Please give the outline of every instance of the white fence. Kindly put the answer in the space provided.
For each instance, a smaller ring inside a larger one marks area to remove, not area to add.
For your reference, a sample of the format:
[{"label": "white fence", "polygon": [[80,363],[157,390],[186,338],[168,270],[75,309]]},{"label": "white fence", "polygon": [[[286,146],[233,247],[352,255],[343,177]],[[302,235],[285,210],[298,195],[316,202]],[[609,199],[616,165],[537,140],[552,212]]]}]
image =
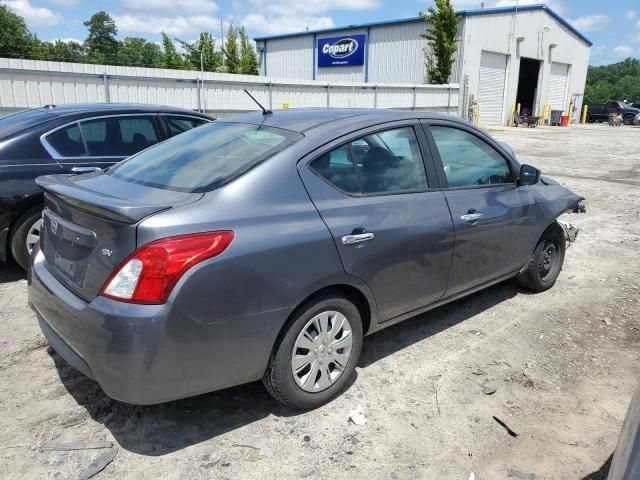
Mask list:
[{"label": "white fence", "polygon": [[163,69],[53,62],[0,58],[0,115],[17,110],[52,104],[98,102],[114,102],[160,104],[204,111],[215,116],[224,116],[232,113],[255,110],[256,106],[242,90],[246,88],[264,105],[271,109],[313,107],[352,108],[392,108],[425,110],[444,113],[458,114],[459,85],[402,85],[288,80],[268,77]]}]

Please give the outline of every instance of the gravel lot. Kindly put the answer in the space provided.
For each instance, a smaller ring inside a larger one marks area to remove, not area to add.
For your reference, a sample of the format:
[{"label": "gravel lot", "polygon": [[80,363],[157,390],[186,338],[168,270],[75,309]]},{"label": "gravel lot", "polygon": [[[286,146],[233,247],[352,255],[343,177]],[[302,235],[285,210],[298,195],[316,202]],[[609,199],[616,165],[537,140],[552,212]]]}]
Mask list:
[{"label": "gravel lot", "polygon": [[[56,354],[50,354],[27,303],[26,280],[16,268],[0,270],[0,478],[76,478],[97,458],[116,457],[96,478],[175,479],[367,478],[372,479],[432,478],[468,480],[472,471],[477,479],[601,479],[613,451],[628,403],[640,380],[640,128],[592,125],[567,128],[491,130],[496,137],[511,144],[522,161],[533,164],[586,198],[588,213],[570,218],[581,230],[578,240],[567,252],[565,267],[556,286],[547,293],[532,295],[507,282],[366,338],[355,383],[339,399],[313,412],[295,413],[274,402],[258,383],[157,406],[137,407],[107,399],[95,383],[66,366]],[[99,442],[113,441],[113,449],[45,450],[52,444]],[[361,406],[368,419],[362,427],[348,421],[349,411]],[[514,438],[491,417],[496,416],[519,435]],[[497,389],[493,395],[482,394],[484,386]]]}]

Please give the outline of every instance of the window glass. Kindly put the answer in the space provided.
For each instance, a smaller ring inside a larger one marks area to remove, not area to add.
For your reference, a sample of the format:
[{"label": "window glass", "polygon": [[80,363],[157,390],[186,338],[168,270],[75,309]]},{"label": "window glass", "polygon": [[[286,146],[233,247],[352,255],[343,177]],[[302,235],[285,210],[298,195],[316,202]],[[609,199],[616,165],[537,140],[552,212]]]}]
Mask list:
[{"label": "window glass", "polygon": [[62,157],[71,157],[86,156],[86,151],[82,139],[78,124],[72,124],[47,135],[46,140]]},{"label": "window glass", "polygon": [[203,192],[212,190],[238,177],[259,163],[274,155],[302,137],[299,133],[282,129],[249,124],[215,122],[200,128],[193,129],[177,136],[169,142],[165,142],[131,157],[108,170],[107,174],[126,181],[159,188],[190,192]]},{"label": "window glass", "polygon": [[474,135],[463,130],[449,127],[434,126],[430,128],[440,155],[449,187],[461,187],[496,184],[513,183],[512,175],[507,162],[493,147]]},{"label": "window glass", "polygon": [[365,148],[353,141],[353,147],[361,150],[365,154],[360,154],[356,163],[361,181],[363,193],[385,193],[420,190],[425,190],[427,186],[427,180],[423,160],[413,128],[405,127],[382,132],[362,137],[367,146]]},{"label": "window glass", "polygon": [[135,117],[131,116],[124,117],[112,117],[86,121],[80,123],[81,128],[90,156],[123,157],[132,155],[152,145],[158,143],[159,139],[152,117],[148,116]]},{"label": "window glass", "polygon": [[351,157],[349,145],[345,145],[330,152],[324,154],[310,163],[311,168],[340,190],[350,193],[359,193],[360,189],[355,167]]},{"label": "window glass", "polygon": [[170,115],[172,116],[164,116],[167,125],[169,130],[169,136],[171,137],[192,129],[205,123],[208,123],[203,119],[198,119],[190,117],[182,117],[176,116]]}]

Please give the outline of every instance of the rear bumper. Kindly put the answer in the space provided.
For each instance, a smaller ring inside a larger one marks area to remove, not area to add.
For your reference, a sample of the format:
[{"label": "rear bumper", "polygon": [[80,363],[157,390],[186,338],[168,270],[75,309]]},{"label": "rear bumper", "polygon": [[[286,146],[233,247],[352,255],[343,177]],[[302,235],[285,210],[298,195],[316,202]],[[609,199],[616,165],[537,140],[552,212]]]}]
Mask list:
[{"label": "rear bumper", "polygon": [[57,353],[70,365],[98,382],[107,395],[120,401],[137,404],[154,404],[186,397],[257,380],[262,377],[279,329],[289,312],[285,309],[244,317],[219,323],[201,324],[189,318],[170,302],[164,305],[139,305],[125,304],[100,297],[86,303],[63,286],[47,269],[42,255],[37,255],[33,261],[29,277],[29,303],[37,315],[43,333]]}]

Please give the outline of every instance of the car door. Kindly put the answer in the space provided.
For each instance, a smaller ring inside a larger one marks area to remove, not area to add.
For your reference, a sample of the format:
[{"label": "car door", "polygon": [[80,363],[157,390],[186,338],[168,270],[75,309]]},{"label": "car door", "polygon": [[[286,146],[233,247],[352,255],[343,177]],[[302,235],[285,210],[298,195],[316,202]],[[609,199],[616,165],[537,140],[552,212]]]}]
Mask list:
[{"label": "car door", "polygon": [[102,116],[84,119],[59,127],[43,136],[43,143],[49,152],[67,172],[82,167],[93,167],[106,168],[162,140],[159,130],[155,114],[125,114],[123,115]]},{"label": "car door", "polygon": [[450,296],[516,272],[525,264],[531,254],[530,247],[534,240],[535,202],[528,186],[517,186],[517,168],[495,142],[470,127],[456,122],[430,122],[424,123],[432,149],[436,168],[453,221],[456,236],[450,281],[445,296]]},{"label": "car door", "polygon": [[299,171],[311,198],[332,235],[346,272],[365,281],[375,294],[380,321],[385,321],[427,305],[439,299],[446,289],[453,246],[453,226],[443,193],[430,187],[435,185],[435,175],[432,165],[424,161],[428,154],[428,148],[418,122],[413,122],[369,129],[331,143],[299,162]]}]

